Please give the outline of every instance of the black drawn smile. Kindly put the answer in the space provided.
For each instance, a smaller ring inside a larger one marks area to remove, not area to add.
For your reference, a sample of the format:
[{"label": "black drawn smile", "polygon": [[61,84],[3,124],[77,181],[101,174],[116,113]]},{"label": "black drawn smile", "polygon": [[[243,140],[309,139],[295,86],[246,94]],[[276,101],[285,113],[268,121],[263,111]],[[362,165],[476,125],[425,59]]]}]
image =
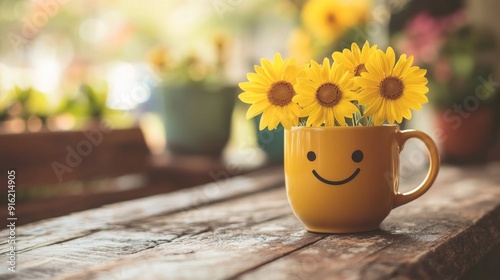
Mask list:
[{"label": "black drawn smile", "polygon": [[357,168],[352,175],[345,179],[340,181],[333,181],[325,179],[318,174],[315,170],[312,170],[313,175],[319,180],[324,183],[326,184],[333,185],[342,185],[347,183],[354,179],[359,173],[360,172],[360,168]]}]

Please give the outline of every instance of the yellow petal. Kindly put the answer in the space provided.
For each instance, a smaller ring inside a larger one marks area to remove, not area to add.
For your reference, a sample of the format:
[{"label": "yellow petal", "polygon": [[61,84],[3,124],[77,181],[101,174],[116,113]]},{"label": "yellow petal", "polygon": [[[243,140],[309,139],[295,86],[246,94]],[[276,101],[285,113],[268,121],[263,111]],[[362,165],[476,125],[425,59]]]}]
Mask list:
[{"label": "yellow petal", "polygon": [[268,102],[258,102],[260,103],[255,103],[252,105],[250,107],[247,112],[246,117],[248,119],[250,119],[264,112],[268,107],[273,106]]},{"label": "yellow petal", "polygon": [[262,68],[268,77],[274,81],[278,80],[279,79],[279,75],[275,70],[273,65],[270,61],[266,59],[262,59],[261,62]]},{"label": "yellow petal", "polygon": [[259,130],[263,130],[264,129],[269,126],[268,125],[267,119],[269,114],[269,113],[265,112],[267,113],[263,113],[260,120],[259,125]]},{"label": "yellow petal", "polygon": [[244,92],[240,94],[239,93],[238,98],[243,102],[249,104],[266,101],[268,98],[267,94],[261,94],[248,92]]},{"label": "yellow petal", "polygon": [[323,61],[323,63],[321,67],[321,78],[322,78],[321,82],[323,83],[329,81],[330,63],[329,59],[325,57]]},{"label": "yellow petal", "polygon": [[280,53],[279,52],[275,54],[273,61],[273,65],[276,72],[277,72],[282,68],[283,62],[283,58],[282,58]]},{"label": "yellow petal", "polygon": [[356,43],[352,43],[351,48],[354,58],[357,65],[360,61],[361,63],[361,51],[359,47]]},{"label": "yellow petal", "polygon": [[263,86],[262,85],[251,82],[242,82],[238,84],[241,89],[248,92],[265,93],[268,91],[268,88]]},{"label": "yellow petal", "polygon": [[386,53],[386,59],[384,60],[385,64],[384,72],[388,74],[388,75],[392,75],[392,71],[395,64],[395,53],[392,47],[388,47]]},{"label": "yellow petal", "polygon": [[247,76],[247,78],[250,82],[257,83],[263,86],[267,86],[273,82],[268,78],[265,76],[260,75],[256,73],[248,73]]}]

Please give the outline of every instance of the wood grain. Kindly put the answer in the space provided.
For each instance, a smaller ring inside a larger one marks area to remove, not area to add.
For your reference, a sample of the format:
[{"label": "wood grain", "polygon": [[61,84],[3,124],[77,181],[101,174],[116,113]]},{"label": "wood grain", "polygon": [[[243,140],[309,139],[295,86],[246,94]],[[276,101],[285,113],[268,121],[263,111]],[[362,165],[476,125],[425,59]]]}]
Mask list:
[{"label": "wood grain", "polygon": [[[252,173],[226,180],[210,183],[189,189],[182,190],[167,194],[162,194],[126,202],[122,202],[61,217],[30,224],[19,228],[17,234],[18,252],[24,252],[36,248],[73,239],[90,234],[95,231],[104,230],[115,224],[124,224],[150,217],[192,209],[216,202],[276,187],[282,185],[284,180],[281,168],[277,167]],[[7,253],[6,240],[2,239],[0,243],[0,254]],[[7,230],[1,230],[0,236],[7,236]]]},{"label": "wood grain", "polygon": [[[186,278],[192,273],[192,268],[202,265],[204,260],[224,261],[230,263],[236,261],[238,265],[219,265],[221,271],[213,273],[221,276],[233,274],[246,269],[250,269],[266,260],[273,260],[297,248],[318,240],[321,236],[306,233],[300,223],[290,215],[283,188],[228,201],[189,211],[153,217],[132,223],[114,225],[109,230],[96,232],[80,238],[31,250],[20,255],[18,259],[19,266],[24,268],[16,276],[27,279],[46,279],[55,274],[59,274],[117,259],[122,263],[136,263],[140,259],[147,265],[160,261],[157,257],[161,256],[161,266],[171,263],[168,267],[163,267],[162,272],[173,273],[186,270]],[[204,264],[206,269],[212,266],[210,261]],[[185,246],[187,239],[191,245]],[[243,254],[245,251],[255,255]],[[196,254],[188,253],[193,249]],[[112,276],[104,275],[108,279]]]},{"label": "wood grain", "polygon": [[[22,225],[49,218],[57,217],[71,213],[99,207],[104,205],[127,200],[135,199],[176,190],[183,187],[170,184],[167,180],[163,183],[149,184],[128,190],[122,190],[108,191],[96,193],[84,193],[76,195],[71,195],[59,196],[18,203],[16,214],[19,218],[18,225]],[[0,219],[5,220],[6,216],[3,212]]]},{"label": "wood grain", "polygon": [[283,174],[280,168],[246,176],[229,179],[224,186],[205,185],[198,188],[121,203],[19,228],[19,272],[13,276],[0,269],[0,279],[224,279],[228,278],[255,279],[457,279],[500,241],[500,175],[498,165],[476,168],[444,168],[434,187],[420,199],[394,210],[377,231],[357,234],[336,234],[332,235],[308,233],[293,215],[288,205],[284,188],[275,188],[283,184]]},{"label": "wood grain", "polygon": [[[125,174],[145,172],[148,168],[149,152],[140,128],[135,128],[119,130],[101,130],[96,128],[84,131],[48,132],[13,134],[0,134],[0,170],[15,169],[17,174],[17,190],[48,184],[52,184],[74,180],[86,180],[99,177],[121,176]],[[57,176],[52,164],[58,162],[72,171],[60,172],[61,178]],[[68,165],[68,155],[73,152],[77,155],[70,156]],[[94,141],[89,140],[85,133],[91,137]],[[81,159],[79,163],[77,157]],[[78,154],[81,150],[82,154]]]},{"label": "wood grain", "polygon": [[[95,208],[107,204],[159,194],[216,181],[226,180],[236,175],[241,175],[251,171],[238,168],[232,168],[218,159],[191,156],[175,157],[164,155],[151,156],[151,165],[144,174],[130,174],[115,178],[105,178],[97,180],[88,180],[76,184],[82,193],[71,194],[71,189],[75,187],[75,183],[49,186],[48,191],[54,195],[44,198],[39,198],[34,200],[18,201],[16,215],[23,218],[17,220],[18,226],[48,218],[56,217],[79,211]],[[5,220],[8,212],[2,211],[0,215],[0,220]],[[36,192],[40,192],[41,188],[37,188]],[[94,188],[95,184],[101,188]]]},{"label": "wood grain", "polygon": [[500,244],[500,185],[485,184],[482,180],[477,179],[473,181],[434,188],[424,197],[407,206],[395,209],[382,225],[381,230],[369,233],[349,235],[332,235],[300,251],[295,252],[277,261],[241,276],[242,279],[259,279],[265,277],[271,279],[305,279],[316,278],[355,279],[456,279],[472,266],[496,244]]}]

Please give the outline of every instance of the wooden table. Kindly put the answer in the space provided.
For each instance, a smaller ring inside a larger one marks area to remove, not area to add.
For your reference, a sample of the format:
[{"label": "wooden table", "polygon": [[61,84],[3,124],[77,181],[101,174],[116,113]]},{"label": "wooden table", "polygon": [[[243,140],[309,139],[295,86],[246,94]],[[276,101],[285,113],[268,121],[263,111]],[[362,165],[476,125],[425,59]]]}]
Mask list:
[{"label": "wooden table", "polygon": [[113,204],[99,208],[22,226],[16,229],[17,260],[16,273],[9,273],[5,260],[8,250],[6,242],[7,230],[0,231],[1,243],[0,279],[221,279],[225,278],[254,279],[452,279],[460,277],[492,249],[498,250],[500,241],[500,164],[467,168],[444,166],[433,188],[420,199],[394,210],[382,225],[381,230],[358,234],[317,234],[307,232],[291,212],[287,202],[282,167],[276,167],[222,181],[184,190]]}]

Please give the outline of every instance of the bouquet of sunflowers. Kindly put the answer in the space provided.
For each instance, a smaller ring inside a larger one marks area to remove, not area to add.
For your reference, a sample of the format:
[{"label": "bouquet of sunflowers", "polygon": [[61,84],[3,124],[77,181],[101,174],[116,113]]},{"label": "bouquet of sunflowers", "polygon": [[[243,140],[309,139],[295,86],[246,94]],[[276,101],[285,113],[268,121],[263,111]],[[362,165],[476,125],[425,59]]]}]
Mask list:
[{"label": "bouquet of sunflowers", "polygon": [[295,59],[283,59],[278,52],[272,62],[262,58],[260,66],[254,65],[255,73],[247,73],[248,82],[238,84],[244,92],[239,95],[240,100],[251,105],[247,112],[247,120],[262,113],[259,129],[274,129],[281,123],[286,130],[294,126],[366,126],[401,123],[403,118],[410,119],[412,115],[411,110],[419,110],[428,100],[425,94],[428,92],[426,74],[426,70],[413,65],[413,57],[402,54],[397,61],[394,50],[389,46],[385,52],[366,42],[361,48],[353,42],[350,49],[332,53],[333,63],[326,57],[321,64],[313,60],[307,65],[296,65]]}]

